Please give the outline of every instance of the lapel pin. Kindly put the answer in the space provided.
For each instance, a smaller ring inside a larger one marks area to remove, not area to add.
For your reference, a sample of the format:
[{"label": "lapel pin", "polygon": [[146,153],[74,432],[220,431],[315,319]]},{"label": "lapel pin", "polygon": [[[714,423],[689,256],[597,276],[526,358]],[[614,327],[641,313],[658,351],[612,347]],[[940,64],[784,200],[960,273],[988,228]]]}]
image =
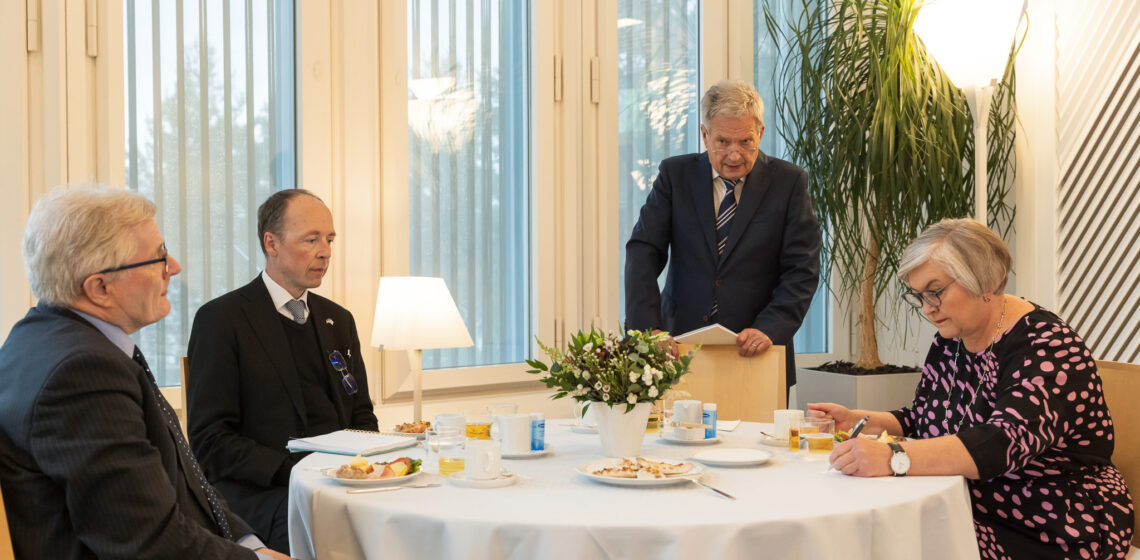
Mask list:
[{"label": "lapel pin", "polygon": [[334,325],[334,321],[330,318],[327,318],[325,321],[326,324],[332,326],[330,325]]}]

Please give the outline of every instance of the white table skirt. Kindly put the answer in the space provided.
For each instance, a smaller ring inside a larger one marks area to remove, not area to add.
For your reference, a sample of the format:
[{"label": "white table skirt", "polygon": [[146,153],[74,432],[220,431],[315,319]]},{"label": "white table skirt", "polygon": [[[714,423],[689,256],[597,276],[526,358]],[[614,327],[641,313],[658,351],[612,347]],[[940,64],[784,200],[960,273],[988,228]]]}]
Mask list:
[{"label": "white table skirt", "polygon": [[[646,488],[618,487],[597,483],[576,473],[576,466],[602,457],[598,436],[572,433],[565,419],[547,420],[547,440],[552,452],[541,458],[502,461],[521,478],[515,485],[496,489],[459,488],[444,481],[441,487],[355,495],[311,468],[344,464],[347,456],[311,454],[294,469],[290,486],[289,529],[292,555],[300,559],[563,558],[783,558],[905,559],[924,558],[966,559],[979,557],[964,478],[956,476],[855,479],[827,469],[826,459],[759,444],[759,432],[771,425],[744,422],[735,432],[721,432],[720,447],[750,447],[773,451],[772,461],[759,467],[727,468],[705,466],[702,480],[739,498],[733,502],[692,484]],[[680,459],[715,446],[683,446],[660,441],[655,434],[648,434],[642,455]],[[423,449],[409,449],[372,460],[406,455],[423,458]],[[424,473],[419,481],[442,481],[436,474]]]}]

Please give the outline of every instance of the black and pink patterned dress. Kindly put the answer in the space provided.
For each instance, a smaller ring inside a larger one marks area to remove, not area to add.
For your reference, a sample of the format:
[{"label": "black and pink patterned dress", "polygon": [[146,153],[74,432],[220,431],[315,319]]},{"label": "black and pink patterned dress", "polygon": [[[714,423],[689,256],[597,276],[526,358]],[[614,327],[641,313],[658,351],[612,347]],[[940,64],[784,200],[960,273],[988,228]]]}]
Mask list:
[{"label": "black and pink patterned dress", "polygon": [[990,348],[976,354],[959,347],[959,341],[935,335],[912,406],[894,411],[906,436],[923,439],[957,433],[976,464],[981,478],[967,481],[972,499],[976,533],[982,558],[1125,558],[1132,536],[1134,505],[1120,473],[1109,461],[1114,449],[1114,431],[1094,359],[1079,335],[1054,314],[1035,305],[1036,309],[1010,326]]}]

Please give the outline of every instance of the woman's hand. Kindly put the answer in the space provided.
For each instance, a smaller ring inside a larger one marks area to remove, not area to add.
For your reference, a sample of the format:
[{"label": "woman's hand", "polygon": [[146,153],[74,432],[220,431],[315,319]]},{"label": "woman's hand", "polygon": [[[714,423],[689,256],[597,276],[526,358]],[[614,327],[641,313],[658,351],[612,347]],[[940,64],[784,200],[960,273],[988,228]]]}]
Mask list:
[{"label": "woman's hand", "polygon": [[893,475],[890,466],[890,459],[892,452],[887,444],[875,440],[856,438],[838,444],[830,455],[830,464],[837,470],[849,476],[871,477]]},{"label": "woman's hand", "polygon": [[854,424],[859,421],[862,417],[844,406],[832,403],[808,403],[807,406],[806,416],[810,418],[829,418],[834,420],[836,430],[849,431],[853,428]]}]

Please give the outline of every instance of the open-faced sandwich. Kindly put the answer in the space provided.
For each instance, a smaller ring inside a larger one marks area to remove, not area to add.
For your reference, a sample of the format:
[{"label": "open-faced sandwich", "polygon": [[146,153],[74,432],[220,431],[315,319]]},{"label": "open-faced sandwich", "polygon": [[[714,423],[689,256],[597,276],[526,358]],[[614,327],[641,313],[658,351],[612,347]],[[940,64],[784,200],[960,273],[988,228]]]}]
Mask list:
[{"label": "open-faced sandwich", "polygon": [[333,473],[337,478],[348,479],[371,479],[400,477],[417,472],[420,468],[422,461],[418,459],[410,459],[406,457],[401,457],[392,461],[386,462],[371,463],[359,455],[351,460],[349,464],[343,465]]},{"label": "open-faced sandwich", "polygon": [[617,478],[633,478],[644,479],[665,478],[670,475],[678,475],[687,473],[693,469],[693,463],[683,462],[676,463],[653,461],[640,457],[635,458],[624,458],[618,462],[600,463],[591,467],[589,471],[595,475]]},{"label": "open-faced sandwich", "polygon": [[413,422],[399,424],[395,427],[395,431],[400,433],[417,434],[422,434],[431,428],[431,422],[422,420]]}]

